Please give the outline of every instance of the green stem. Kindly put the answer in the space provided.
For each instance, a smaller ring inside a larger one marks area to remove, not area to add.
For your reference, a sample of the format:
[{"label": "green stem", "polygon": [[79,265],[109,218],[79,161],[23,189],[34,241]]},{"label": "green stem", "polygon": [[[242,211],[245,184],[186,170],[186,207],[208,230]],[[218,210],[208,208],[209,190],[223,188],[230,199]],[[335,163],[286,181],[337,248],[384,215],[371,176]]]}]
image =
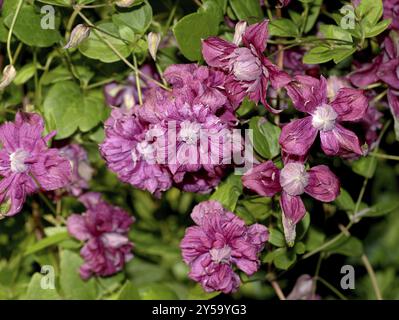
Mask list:
[{"label": "green stem", "polygon": [[370,155],[374,157],[383,159],[399,161],[399,156],[390,155],[380,154],[382,153],[371,152]]},{"label": "green stem", "polygon": [[14,63],[14,62],[11,50],[11,42],[13,30],[15,26],[15,24],[24,0],[19,0],[11,25],[9,31],[7,41],[7,52],[10,64],[13,65]]},{"label": "green stem", "polygon": [[371,282],[375,293],[376,295],[377,300],[383,300],[380,288],[379,288],[375,273],[366,255],[364,253],[361,258],[364,265],[370,277]]},{"label": "green stem", "polygon": [[340,299],[344,300],[348,300],[348,298],[346,297],[337,289],[327,281],[319,276],[317,278],[318,282],[319,281],[330,290],[337,295]]},{"label": "green stem", "polygon": [[137,59],[135,55],[136,54],[133,54],[133,58],[135,70],[135,74],[136,84],[138,95],[139,104],[141,105],[143,104],[142,95],[141,87],[140,82],[140,78],[138,70],[139,70],[137,64]]},{"label": "green stem", "polygon": [[[93,30],[97,38],[104,42],[126,65],[134,71],[138,70],[137,71],[140,75],[149,80],[155,83],[162,88],[166,90],[170,91],[170,88],[157,81],[133,66],[107,39],[103,37],[98,33],[96,29]],[[81,12],[79,12],[79,14],[84,21],[89,25],[87,26],[93,27],[93,25],[89,19]]]}]

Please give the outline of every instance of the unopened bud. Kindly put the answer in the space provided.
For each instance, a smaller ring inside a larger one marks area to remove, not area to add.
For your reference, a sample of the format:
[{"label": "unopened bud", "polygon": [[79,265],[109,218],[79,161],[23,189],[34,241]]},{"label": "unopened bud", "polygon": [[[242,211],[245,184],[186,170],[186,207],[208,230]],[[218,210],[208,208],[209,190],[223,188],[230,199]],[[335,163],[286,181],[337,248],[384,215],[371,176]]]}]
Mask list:
[{"label": "unopened bud", "polygon": [[148,49],[150,54],[154,61],[156,60],[156,56],[161,39],[161,37],[159,33],[150,32],[148,35],[147,39],[148,43]]},{"label": "unopened bud", "polygon": [[237,45],[241,45],[240,44],[242,40],[242,37],[247,27],[247,22],[245,21],[239,21],[235,26],[235,32],[233,40],[233,43]]},{"label": "unopened bud", "polygon": [[2,78],[0,82],[0,90],[4,90],[5,88],[11,84],[11,83],[15,78],[17,73],[13,65],[7,65],[4,69]]},{"label": "unopened bud", "polygon": [[124,7],[129,7],[136,1],[134,0],[118,0],[120,1],[116,1],[115,4],[119,7],[126,8]]},{"label": "unopened bud", "polygon": [[90,33],[90,28],[87,26],[83,24],[79,24],[73,29],[68,42],[64,47],[64,49],[74,48],[81,44],[85,39],[89,37]]}]

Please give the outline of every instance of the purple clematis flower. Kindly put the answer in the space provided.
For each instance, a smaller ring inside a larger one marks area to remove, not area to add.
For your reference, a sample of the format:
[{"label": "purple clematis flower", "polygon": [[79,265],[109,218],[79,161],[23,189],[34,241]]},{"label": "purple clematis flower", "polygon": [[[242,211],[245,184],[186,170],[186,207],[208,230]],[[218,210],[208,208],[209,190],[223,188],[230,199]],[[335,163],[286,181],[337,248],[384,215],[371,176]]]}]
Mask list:
[{"label": "purple clematis flower", "polygon": [[250,25],[245,31],[242,36],[243,48],[237,45],[217,37],[211,37],[203,41],[202,53],[207,64],[225,71],[227,75],[225,86],[229,98],[234,106],[238,106],[246,96],[251,100],[257,103],[261,101],[264,106],[274,113],[282,112],[273,108],[267,102],[265,98],[269,81],[275,89],[280,88],[285,85],[290,81],[290,77],[284,72],[270,62],[262,53],[266,48],[266,43],[268,35],[268,19],[260,23]]},{"label": "purple clematis flower", "polygon": [[69,161],[61,156],[59,150],[51,148],[47,145],[56,132],[52,132],[43,138],[44,124],[42,117],[39,114],[18,112],[14,123],[6,122],[0,126],[0,142],[2,146],[0,150],[0,174],[3,178],[0,182],[0,201],[2,209],[2,215],[9,216],[15,215],[21,210],[27,196],[41,190],[49,191],[59,189],[69,184],[71,177],[71,167]]},{"label": "purple clematis flower", "polygon": [[125,112],[120,109],[113,109],[110,117],[105,123],[105,140],[100,146],[100,151],[107,163],[110,170],[116,173],[121,181],[129,183],[134,186],[143,190],[147,190],[159,197],[162,192],[170,188],[172,184],[171,176],[168,170],[156,163],[156,151],[152,142],[146,136],[148,129],[148,125],[137,116],[137,107]]},{"label": "purple clematis flower", "polygon": [[109,276],[121,271],[126,262],[134,258],[131,252],[133,245],[127,236],[131,225],[135,219],[122,209],[111,205],[102,200],[100,194],[96,193],[86,193],[78,199],[85,205],[87,211],[82,214],[73,214],[68,218],[67,223],[68,232],[77,239],[86,242],[80,252],[85,262],[80,268],[80,276],[84,279],[89,279],[92,275],[105,276]]},{"label": "purple clematis flower", "polygon": [[60,149],[60,154],[70,161],[72,168],[72,176],[70,184],[66,186],[67,191],[75,196],[81,195],[84,190],[89,188],[88,182],[90,181],[94,171],[89,162],[86,150],[78,144],[70,144]]},{"label": "purple clematis flower", "polygon": [[327,88],[326,79],[322,76],[320,80],[309,76],[296,76],[294,81],[287,87],[287,91],[295,106],[298,110],[310,114],[307,117],[292,121],[283,127],[279,140],[284,152],[294,155],[303,156],[307,154],[319,132],[321,140],[321,146],[326,155],[336,156],[334,155],[345,156],[352,153],[362,155],[363,151],[360,145],[358,137],[351,131],[342,126],[340,122],[355,122],[361,120],[367,111],[368,104],[368,100],[361,90],[346,88],[340,89],[334,99],[330,100],[327,97]]},{"label": "purple clematis flower", "polygon": [[[131,75],[122,83],[112,82],[104,86],[104,93],[107,104],[111,107],[118,107],[123,109],[128,110],[134,107],[139,101],[136,79],[135,75]],[[152,88],[156,87],[156,84],[154,82],[147,79],[143,76],[140,76],[140,86],[142,94],[144,101],[148,91]],[[159,81],[160,77],[153,66],[149,64],[144,64],[140,69],[143,73],[156,80]]]},{"label": "purple clematis flower", "polygon": [[391,19],[392,21],[390,26],[391,28],[399,30],[399,0],[385,0],[383,1],[384,11],[384,19]]},{"label": "purple clematis flower", "polygon": [[301,198],[301,195],[305,193],[318,200],[324,202],[330,202],[336,199],[339,194],[340,186],[338,178],[333,174],[327,166],[323,165],[315,166],[307,171],[303,162],[287,162],[281,170],[276,167],[272,161],[268,161],[253,168],[243,176],[242,181],[244,186],[262,196],[271,197],[278,193],[281,193],[280,204],[282,211],[282,219],[286,241],[288,245],[292,246],[295,240],[296,234],[295,228],[297,223],[305,216],[306,210]]},{"label": "purple clematis flower", "polygon": [[229,293],[236,291],[240,285],[240,277],[234,272],[233,265],[248,275],[252,275],[258,270],[260,263],[258,256],[263,249],[265,244],[269,237],[267,229],[264,225],[258,224],[254,224],[250,226],[246,226],[243,220],[242,220],[232,213],[224,209],[218,201],[207,201],[199,204],[194,208],[191,217],[197,225],[188,228],[180,245],[184,262],[189,265],[190,269],[189,277],[195,281],[199,282],[206,292],[218,291]]}]

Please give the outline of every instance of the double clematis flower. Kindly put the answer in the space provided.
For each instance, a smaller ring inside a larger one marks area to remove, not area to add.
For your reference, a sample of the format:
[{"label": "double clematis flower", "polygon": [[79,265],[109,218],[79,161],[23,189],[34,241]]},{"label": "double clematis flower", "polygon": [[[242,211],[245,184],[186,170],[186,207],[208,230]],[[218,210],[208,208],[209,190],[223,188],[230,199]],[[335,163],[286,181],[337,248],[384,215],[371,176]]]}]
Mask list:
[{"label": "double clematis flower", "polygon": [[71,167],[68,160],[62,157],[58,149],[48,147],[49,140],[57,133],[53,132],[43,137],[44,123],[42,118],[39,114],[18,112],[16,115],[15,122],[7,122],[0,126],[0,141],[1,145],[0,154],[0,174],[3,178],[0,182],[0,198],[1,210],[0,217],[14,215],[21,210],[27,196],[41,190],[49,191],[61,188],[69,184],[71,177]]},{"label": "double clematis flower", "polygon": [[262,196],[271,197],[281,192],[280,204],[282,211],[282,219],[285,237],[288,245],[293,246],[296,236],[296,224],[306,215],[306,210],[301,198],[301,196],[305,193],[318,200],[324,202],[330,202],[336,199],[339,194],[340,185],[338,179],[330,170],[327,166],[323,165],[316,166],[307,170],[303,162],[290,161],[288,160],[282,169],[278,169],[271,160],[256,166],[244,175],[242,179],[244,186]]},{"label": "double clematis flower", "polygon": [[297,75],[294,80],[286,89],[295,106],[298,110],[308,114],[308,116],[304,118],[292,121],[283,127],[279,141],[284,152],[292,155],[305,156],[313,144],[317,136],[320,134],[321,146],[324,153],[330,156],[346,156],[354,153],[358,155],[362,155],[363,151],[360,145],[359,140],[355,133],[345,128],[342,124],[344,122],[357,122],[361,120],[366,113],[368,106],[368,100],[361,90],[346,88],[340,89],[334,99],[328,99],[326,79],[322,76],[320,80],[312,77]]},{"label": "double clematis flower", "polygon": [[259,224],[254,224],[250,226],[246,226],[243,220],[242,220],[232,213],[224,209],[218,201],[206,201],[197,205],[193,210],[191,217],[197,225],[188,228],[180,245],[184,262],[189,265],[190,269],[189,277],[195,281],[199,282],[206,292],[219,291],[230,293],[236,291],[240,285],[240,278],[233,270],[234,265],[239,269],[248,275],[252,275],[258,270],[260,263],[258,256],[263,249],[269,235],[266,227]]},{"label": "double clematis flower", "polygon": [[93,192],[89,192],[78,198],[85,206],[87,210],[84,214],[74,214],[69,217],[67,221],[67,228],[69,233],[78,240],[86,242],[80,252],[85,262],[80,268],[80,274],[83,279],[88,279],[93,275],[104,276],[108,276],[121,271],[126,262],[130,261],[134,257],[131,252],[133,245],[127,236],[131,225],[136,220],[126,212],[120,208],[109,204],[101,199],[101,195]]},{"label": "double clematis flower", "polygon": [[217,37],[210,37],[203,41],[202,53],[205,60],[209,66],[218,68],[224,71],[227,75],[225,87],[228,97],[233,105],[238,106],[246,96],[257,104],[260,100],[266,108],[275,113],[282,111],[274,109],[266,102],[266,94],[269,83],[276,89],[280,88],[290,82],[290,77],[273,64],[264,56],[263,52],[266,48],[266,43],[268,35],[268,19],[262,22],[248,26],[242,36],[243,47],[237,44],[240,40],[236,38],[236,43],[232,43]]}]

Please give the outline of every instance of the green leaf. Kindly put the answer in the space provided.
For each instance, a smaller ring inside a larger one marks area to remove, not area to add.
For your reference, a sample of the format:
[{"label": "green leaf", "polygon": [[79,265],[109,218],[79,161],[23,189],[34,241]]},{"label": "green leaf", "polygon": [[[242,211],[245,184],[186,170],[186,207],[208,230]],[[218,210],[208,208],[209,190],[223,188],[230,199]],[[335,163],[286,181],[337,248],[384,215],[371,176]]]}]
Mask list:
[{"label": "green leaf", "polygon": [[352,163],[352,170],[359,175],[360,175],[367,178],[371,178],[374,176],[375,170],[377,166],[377,160],[376,158],[371,156],[366,156],[368,157],[363,157],[357,160]]},{"label": "green leaf", "polygon": [[345,189],[342,188],[341,187],[339,196],[334,201],[338,208],[344,211],[354,211],[355,207],[355,203],[350,195]]},{"label": "green leaf", "polygon": [[303,63],[308,64],[319,64],[327,62],[333,59],[335,54],[333,50],[332,49],[326,46],[318,46],[313,48],[304,55],[303,59]]},{"label": "green leaf", "polygon": [[219,295],[221,293],[216,291],[209,293],[205,292],[203,288],[198,284],[197,283],[194,287],[189,290],[187,298],[189,300],[208,300],[213,298]]},{"label": "green leaf", "polygon": [[323,0],[311,0],[313,1],[308,1],[312,3],[311,4],[306,22],[305,29],[304,27],[304,32],[307,33],[311,30],[316,23],[319,16],[320,10],[323,3]]},{"label": "green leaf", "polygon": [[325,238],[325,234],[321,232],[314,228],[310,228],[306,236],[305,244],[307,252],[308,251],[312,251],[316,249],[321,246],[324,242]]},{"label": "green leaf", "polygon": [[374,26],[382,16],[383,12],[383,5],[382,0],[361,0],[355,11],[356,15],[361,18],[362,22],[369,26]]},{"label": "green leaf", "polygon": [[60,263],[60,282],[62,290],[66,299],[70,299],[93,300],[97,297],[97,289],[94,278],[86,281],[81,279],[79,273],[79,269],[83,262],[82,258],[77,254],[70,251],[65,250],[61,252]]},{"label": "green leaf", "polygon": [[223,207],[230,211],[234,211],[237,203],[238,199],[242,193],[243,189],[241,180],[241,176],[236,175],[232,174],[223,182],[218,186],[215,192],[211,195],[210,199],[215,200],[221,203]]},{"label": "green leaf", "polygon": [[32,63],[31,63],[24,65],[22,68],[17,71],[17,74],[13,82],[17,85],[21,85],[28,81],[28,80],[34,76],[36,68],[34,64]]},{"label": "green leaf", "polygon": [[279,127],[273,124],[262,117],[253,117],[249,124],[250,129],[253,130],[253,144],[256,152],[266,159],[271,159],[280,154],[280,146],[278,141],[281,131]]},{"label": "green leaf", "polygon": [[267,197],[256,197],[248,199],[238,201],[235,211],[237,215],[244,219],[248,224],[254,223],[258,221],[263,220],[270,216],[273,212],[272,207],[272,202],[271,198]]},{"label": "green leaf", "polygon": [[281,19],[274,20],[270,22],[269,27],[269,33],[271,36],[290,37],[294,37],[298,36],[299,32],[298,27],[295,23],[290,20],[285,18],[281,18]]},{"label": "green leaf", "polygon": [[62,233],[57,233],[53,235],[40,240],[27,248],[25,252],[25,255],[29,255],[37,252],[49,247],[57,244],[60,242],[65,240],[69,238],[69,236],[68,232],[60,232]]},{"label": "green leaf", "polygon": [[366,30],[365,36],[368,38],[377,36],[378,35],[387,29],[391,23],[391,21],[390,19],[386,19],[384,20],[383,20],[372,27],[367,29]]},{"label": "green leaf", "polygon": [[339,239],[336,243],[328,247],[325,251],[332,254],[339,254],[352,257],[358,257],[362,255],[363,251],[363,246],[360,240],[352,236],[350,237],[346,237],[344,236]]},{"label": "green leaf", "polygon": [[127,280],[126,282],[121,289],[117,297],[117,300],[140,300],[140,296],[137,287],[135,287],[131,281]]},{"label": "green leaf", "polygon": [[0,42],[6,43],[7,41],[8,33],[8,29],[5,27],[4,22],[4,18],[0,16]]},{"label": "green leaf", "polygon": [[269,242],[275,246],[280,247],[285,247],[286,245],[284,235],[282,232],[275,228],[270,228],[269,231]]},{"label": "green leaf", "polygon": [[296,228],[296,241],[298,241],[302,239],[306,234],[310,225],[310,215],[307,211],[305,215],[302,219],[297,225]]},{"label": "green leaf", "polygon": [[95,127],[98,123],[106,117],[106,108],[101,91],[90,91],[84,94],[76,83],[69,81],[59,82],[52,86],[48,92],[43,104],[45,119],[51,124],[49,129],[57,131],[56,139],[62,139],[70,136],[79,128],[85,132],[90,130]]},{"label": "green leaf", "polygon": [[178,297],[174,291],[164,284],[160,283],[159,284],[155,283],[152,283],[144,285],[138,287],[138,291],[141,298],[141,300],[176,300],[179,298]]},{"label": "green leaf", "polygon": [[210,36],[217,35],[219,27],[219,20],[213,15],[204,12],[202,13],[193,13],[183,17],[182,19],[177,22],[173,29],[173,31],[182,54],[189,60],[194,61],[199,61],[202,57],[201,51],[202,47],[201,40],[209,37]]},{"label": "green leaf", "polygon": [[31,300],[57,300],[61,299],[61,298],[56,289],[43,289],[41,286],[41,281],[44,276],[44,275],[37,273],[35,273],[32,277],[30,282],[29,283],[27,290],[26,296],[24,296],[24,299]]},{"label": "green leaf", "polygon": [[296,261],[297,257],[293,249],[288,251],[286,248],[280,248],[276,250],[275,249],[275,254],[273,260],[273,262],[277,269],[288,270]]},{"label": "green leaf", "polygon": [[399,207],[399,200],[394,198],[396,196],[391,194],[391,198],[387,196],[384,200],[381,200],[376,204],[369,208],[370,210],[364,215],[368,217],[373,217],[382,216],[392,212],[398,209]]},{"label": "green leaf", "polygon": [[119,26],[124,25],[128,27],[136,33],[144,34],[150,25],[152,20],[152,8],[148,3],[144,3],[138,7],[134,7],[134,9],[128,12],[123,12],[112,15],[112,20],[115,24]]},{"label": "green leaf", "polygon": [[263,17],[263,13],[260,4],[261,3],[257,0],[244,0],[246,1],[238,0],[229,0],[229,2],[235,14],[238,18],[240,20],[246,20],[250,18],[254,18],[258,20],[259,20]]},{"label": "green leaf", "polygon": [[[36,47],[49,47],[61,40],[61,35],[57,29],[45,29],[41,28],[41,22],[42,16],[37,12],[33,6],[28,5],[24,5],[21,9],[17,19],[14,27],[13,34],[21,41],[29,46]],[[13,19],[14,13],[7,16],[4,21],[7,27],[10,27]],[[55,21],[59,24],[59,18]]]},{"label": "green leaf", "polygon": [[[134,41],[134,34],[132,30],[126,26],[118,27],[117,25],[111,22],[99,22],[95,26],[109,34],[96,30],[92,31],[87,39],[79,45],[78,50],[84,55],[89,58],[99,60],[106,63],[112,63],[120,60],[120,57],[105,43],[103,39],[107,40],[121,55],[125,58],[131,54],[132,50],[132,46],[121,40],[115,37],[123,38],[129,41]],[[121,34],[123,31],[124,37]],[[115,36],[108,35],[110,34]]]}]

